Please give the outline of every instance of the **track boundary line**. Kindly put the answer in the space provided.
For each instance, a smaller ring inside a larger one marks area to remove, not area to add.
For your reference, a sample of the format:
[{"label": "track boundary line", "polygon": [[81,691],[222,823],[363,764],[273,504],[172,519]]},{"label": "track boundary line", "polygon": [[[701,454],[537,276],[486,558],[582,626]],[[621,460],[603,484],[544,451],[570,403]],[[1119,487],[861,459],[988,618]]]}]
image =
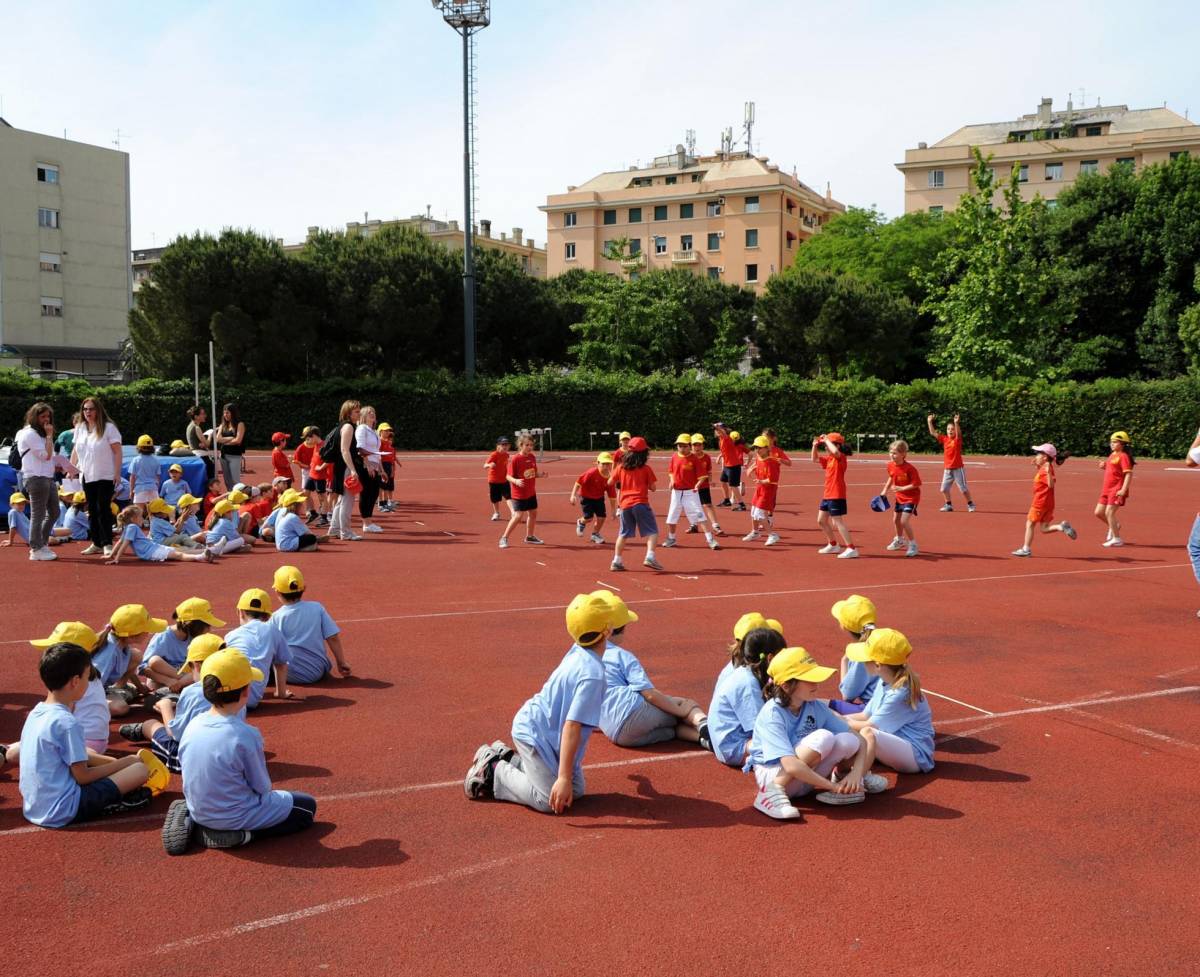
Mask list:
[{"label": "track boundary line", "polygon": [[929,695],[957,704],[980,713],[986,716],[991,717],[995,715],[993,711],[986,710],[968,703],[931,690],[927,688],[922,688],[923,693]]},{"label": "track boundary line", "polygon": [[[1053,704],[993,713],[990,718],[1000,719],[1052,712],[1078,710],[1084,707],[1118,703],[1183,694],[1200,691],[1200,686],[1193,685],[1171,689],[1146,692],[1127,695],[1088,699],[1080,701]],[[934,727],[942,727],[980,721],[973,717],[964,717],[936,723]]]}]

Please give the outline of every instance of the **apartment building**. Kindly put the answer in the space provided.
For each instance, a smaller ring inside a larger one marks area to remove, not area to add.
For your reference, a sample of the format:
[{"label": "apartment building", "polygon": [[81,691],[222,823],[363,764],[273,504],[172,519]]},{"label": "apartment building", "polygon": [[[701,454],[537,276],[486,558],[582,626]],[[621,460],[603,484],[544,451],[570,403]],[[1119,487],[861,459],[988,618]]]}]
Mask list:
[{"label": "apartment building", "polygon": [[121,369],[121,345],[128,335],[127,318],[131,302],[129,157],[127,153],[18,129],[0,118],[0,348],[5,366],[22,366],[40,372],[104,376]]},{"label": "apartment building", "polygon": [[952,211],[969,188],[969,174],[974,165],[970,147],[978,147],[984,156],[993,155],[992,167],[999,179],[1006,181],[1014,165],[1018,166],[1023,199],[1032,199],[1036,194],[1051,202],[1083,174],[1105,172],[1116,164],[1139,168],[1189,153],[1200,155],[1200,126],[1164,107],[1132,110],[1123,105],[1076,108],[1069,99],[1065,111],[1054,111],[1051,98],[1042,98],[1037,111],[1012,121],[966,125],[930,146],[923,142],[906,151],[904,162],[895,164],[904,176],[905,212],[928,211],[936,213]]},{"label": "apartment building", "polygon": [[[761,291],[768,277],[793,262],[797,247],[846,206],[806,186],[793,174],[784,173],[767,159],[744,152],[695,157],[678,148],[674,154],[657,158],[650,166],[602,173],[580,186],[550,196],[540,209],[547,214],[547,252],[551,277],[576,268],[637,276],[644,271],[683,268],[724,282]],[[624,238],[628,243],[620,260],[613,260],[614,245]]]}]

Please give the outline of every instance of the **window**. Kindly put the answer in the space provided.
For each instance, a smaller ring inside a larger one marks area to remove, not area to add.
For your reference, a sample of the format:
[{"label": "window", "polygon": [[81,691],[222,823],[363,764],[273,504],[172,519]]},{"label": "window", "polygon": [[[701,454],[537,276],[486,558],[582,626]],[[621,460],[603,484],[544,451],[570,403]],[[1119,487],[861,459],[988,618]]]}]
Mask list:
[{"label": "window", "polygon": [[59,210],[44,208],[39,208],[38,213],[38,223],[40,227],[47,228],[57,228],[60,226],[59,221]]},{"label": "window", "polygon": [[716,232],[709,232],[707,236],[707,251],[718,251],[720,248],[720,235]]},{"label": "window", "polygon": [[610,210],[604,210],[603,215],[603,225],[615,225],[617,222],[617,212],[614,208]]},{"label": "window", "polygon": [[566,212],[564,215],[563,227],[572,227],[577,226],[577,212]]},{"label": "window", "polygon": [[706,205],[706,217],[715,217],[721,215],[722,206],[720,200],[716,201],[709,201]]},{"label": "window", "polygon": [[39,163],[37,167],[37,181],[49,184],[59,184],[59,170],[57,166],[51,164]]},{"label": "window", "polygon": [[1059,162],[1057,163],[1049,163],[1045,164],[1045,179],[1048,181],[1061,181],[1063,177],[1063,164]]},{"label": "window", "polygon": [[616,241],[612,240],[607,240],[603,242],[602,253],[606,258],[614,248]]},{"label": "window", "polygon": [[642,220],[642,210],[639,206],[638,208],[630,208],[628,212],[628,223],[640,223]]},{"label": "window", "polygon": [[748,248],[758,248],[758,229],[752,229],[754,228],[745,230],[745,246]]},{"label": "window", "polygon": [[564,254],[565,260],[576,260],[576,246],[575,242],[568,242],[565,245]]},{"label": "window", "polygon": [[1189,152],[1185,150],[1183,151],[1176,151],[1169,154],[1171,161],[1175,160],[1181,157],[1185,157],[1189,156]]},{"label": "window", "polygon": [[1097,125],[1098,126],[1087,126],[1085,130],[1085,136],[1090,137],[1098,136],[1102,135],[1102,127]]},{"label": "window", "polygon": [[633,187],[648,187],[652,185],[652,179],[648,177],[638,177],[633,179],[632,184]]},{"label": "window", "polygon": [[695,183],[701,181],[702,177],[700,173],[691,174],[691,182]]},{"label": "window", "polygon": [[1048,199],[1046,203],[1047,210],[1053,210],[1057,209],[1059,203],[1057,199]]},{"label": "window", "polygon": [[944,170],[931,170],[928,174],[928,188],[940,188],[944,187]]},{"label": "window", "polygon": [[675,185],[677,182],[677,177],[673,175],[665,177],[664,182],[667,185]]},{"label": "window", "polygon": [[1116,165],[1126,165],[1133,169],[1135,161],[1134,157],[1118,157],[1115,162]]},{"label": "window", "polygon": [[63,301],[61,298],[41,297],[41,315],[44,317],[63,317]]},{"label": "window", "polygon": [[928,213],[936,215],[941,215],[944,211],[944,207],[940,205],[935,205],[928,208]]},{"label": "window", "polygon": [[679,215],[681,219],[689,219],[693,218],[694,212],[694,204],[690,203],[681,204],[679,209],[680,211]]},{"label": "window", "polygon": [[640,239],[631,239],[629,242],[629,247],[628,252],[631,257],[639,255],[641,252],[641,244]]},{"label": "window", "polygon": [[758,196],[747,196],[745,199],[745,204],[744,213],[757,213],[760,209]]},{"label": "window", "polygon": [[1085,160],[1080,162],[1080,175],[1091,174],[1095,174],[1099,173],[1099,160]]},{"label": "window", "polygon": [[748,283],[753,283],[758,281],[758,271],[757,264],[747,264],[745,267],[746,272],[745,277],[745,281]]},{"label": "window", "polygon": [[1026,164],[1020,164],[1019,169],[1018,182],[1023,183],[1028,182],[1029,176],[1029,166]]},{"label": "window", "polygon": [[682,235],[680,241],[681,251],[686,252],[691,252],[693,249],[693,235]]},{"label": "window", "polygon": [[61,272],[61,255],[56,253],[46,253],[44,252],[40,254],[39,266],[41,271],[52,272]]},{"label": "window", "polygon": [[662,255],[666,253],[667,249],[667,240],[665,236],[656,236],[654,239],[655,255]]},{"label": "window", "polygon": [[711,280],[719,280],[720,274],[719,268],[715,267],[709,267],[707,270],[707,277]]},{"label": "window", "polygon": [[668,219],[668,207],[665,205],[656,205],[654,208],[654,221],[664,221]]}]

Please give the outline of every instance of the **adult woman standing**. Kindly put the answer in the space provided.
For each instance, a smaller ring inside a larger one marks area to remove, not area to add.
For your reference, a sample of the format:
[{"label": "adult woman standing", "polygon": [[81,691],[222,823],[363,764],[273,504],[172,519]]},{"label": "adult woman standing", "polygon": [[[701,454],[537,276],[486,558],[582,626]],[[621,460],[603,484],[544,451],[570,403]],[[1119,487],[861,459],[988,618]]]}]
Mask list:
[{"label": "adult woman standing", "polygon": [[187,413],[189,421],[185,437],[188,445],[194,455],[202,459],[206,470],[206,484],[214,478],[215,470],[212,454],[212,443],[203,426],[207,423],[207,416],[206,409],[201,405],[195,405],[188,408]]},{"label": "adult woman standing", "polygon": [[[1197,582],[1200,583],[1200,512],[1198,512],[1192,527],[1187,546],[1190,560]],[[1200,431],[1198,431],[1187,456],[1185,463],[1187,467],[1200,467]],[[1200,617],[1199,610],[1196,617]]]},{"label": "adult woman standing", "polygon": [[215,438],[220,454],[222,474],[227,492],[232,490],[233,486],[241,481],[244,451],[245,425],[240,419],[237,405],[233,403],[226,403],[223,408],[221,425],[215,433]]},{"label": "adult woman standing", "polygon": [[357,451],[355,441],[357,424],[361,414],[360,401],[346,400],[340,408],[338,429],[334,437],[338,438],[338,449],[333,460],[333,476],[330,489],[336,499],[331,515],[331,527],[325,538],[339,538],[347,540],[359,540],[363,538],[352,531],[350,523],[351,500],[347,496],[345,482],[347,474],[356,471],[355,458]]},{"label": "adult woman standing", "polygon": [[370,521],[380,490],[382,467],[380,452],[380,437],[375,429],[377,420],[376,410],[371,406],[361,407],[359,422],[355,432],[355,450],[352,454],[355,470],[362,485],[359,501],[359,509],[363,522],[363,532],[382,533],[382,528]]},{"label": "adult woman standing", "polygon": [[80,413],[82,420],[75,428],[71,462],[79,469],[88,506],[90,545],[81,552],[85,555],[100,554],[111,555],[113,524],[112,504],[114,485],[120,478],[122,465],[122,441],[120,432],[108,417],[100,400],[95,397],[86,397],[82,403]]},{"label": "adult woman standing", "polygon": [[19,453],[25,493],[30,505],[29,558],[34,561],[47,561],[57,559],[48,544],[50,534],[59,513],[59,502],[55,478],[55,438],[52,409],[47,403],[39,402],[31,406],[25,415],[25,425],[17,435],[14,449]]}]

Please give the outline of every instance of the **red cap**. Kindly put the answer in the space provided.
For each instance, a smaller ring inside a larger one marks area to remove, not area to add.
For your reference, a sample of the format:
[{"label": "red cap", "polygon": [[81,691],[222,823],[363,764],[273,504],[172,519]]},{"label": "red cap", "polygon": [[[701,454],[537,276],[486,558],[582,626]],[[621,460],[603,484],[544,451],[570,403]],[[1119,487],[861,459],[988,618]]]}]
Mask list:
[{"label": "red cap", "polygon": [[647,441],[642,437],[638,436],[632,438],[629,442],[627,446],[628,451],[634,452],[649,451]]},{"label": "red cap", "polygon": [[285,432],[275,432],[271,439],[273,443],[281,443],[290,439],[291,435]]},{"label": "red cap", "polygon": [[844,439],[843,435],[837,432],[831,432],[824,435],[828,440],[838,444],[844,444]]}]

